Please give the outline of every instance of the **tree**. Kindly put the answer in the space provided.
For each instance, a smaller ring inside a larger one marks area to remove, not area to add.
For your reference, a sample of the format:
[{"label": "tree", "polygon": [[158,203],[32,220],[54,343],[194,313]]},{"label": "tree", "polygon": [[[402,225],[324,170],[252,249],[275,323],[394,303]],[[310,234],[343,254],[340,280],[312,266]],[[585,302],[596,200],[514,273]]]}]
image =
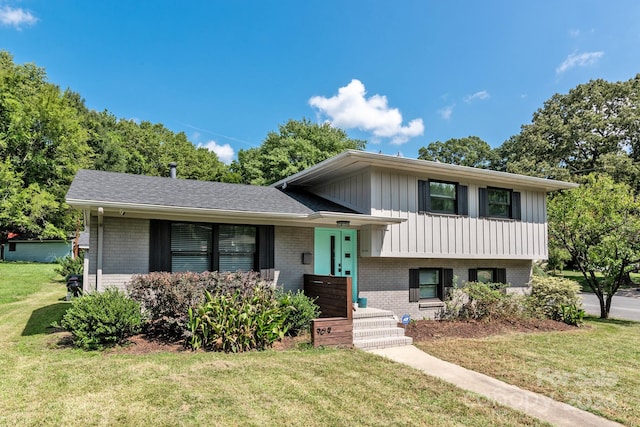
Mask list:
[{"label": "tree", "polygon": [[279,132],[270,132],[260,147],[238,151],[238,162],[232,163],[230,177],[238,173],[243,183],[258,185],[268,185],[307,168],[337,154],[349,149],[363,150],[367,142],[360,140],[350,139],[344,131],[333,127],[329,123],[319,124],[313,123],[306,119],[300,121],[290,120],[279,127]]},{"label": "tree", "polygon": [[10,54],[0,50],[0,157],[2,182],[0,198],[0,241],[5,241],[9,232],[17,232],[23,237],[38,237],[43,238],[62,237],[73,228],[75,215],[63,201],[64,195],[78,168],[89,165],[89,150],[86,143],[87,133],[81,125],[80,115],[75,107],[76,100],[68,93],[62,93],[58,87],[47,82],[44,70],[32,64],[15,65]]},{"label": "tree", "polygon": [[[549,236],[569,252],[576,267],[580,270],[588,285],[599,299],[601,318],[608,318],[613,296],[624,282],[627,275],[640,260],[640,206],[628,185],[614,182],[612,178],[606,175],[590,174],[585,180],[585,184],[579,188],[555,194],[548,202]],[[603,277],[598,277],[596,273],[601,273]]]},{"label": "tree", "polygon": [[570,179],[574,176],[583,176],[602,168],[603,157],[607,155],[628,155],[635,162],[640,161],[640,112],[637,107],[640,103],[640,74],[634,78],[624,82],[608,82],[600,79],[579,85],[567,94],[556,94],[544,103],[543,107],[534,113],[532,123],[522,126],[520,134],[511,138],[498,148],[499,160],[496,164],[496,168],[506,171],[559,179]]},{"label": "tree", "polygon": [[433,142],[426,147],[420,148],[418,158],[424,160],[438,161],[444,163],[480,168],[489,168],[496,158],[496,155],[488,143],[476,136],[470,136],[465,138],[452,138],[443,143],[439,141]]}]

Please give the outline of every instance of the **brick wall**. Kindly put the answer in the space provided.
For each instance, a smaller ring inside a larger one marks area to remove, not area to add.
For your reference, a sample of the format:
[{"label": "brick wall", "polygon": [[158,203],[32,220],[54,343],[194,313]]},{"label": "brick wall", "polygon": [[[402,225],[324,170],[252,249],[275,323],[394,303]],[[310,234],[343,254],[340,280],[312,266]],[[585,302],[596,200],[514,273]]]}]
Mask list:
[{"label": "brick wall", "polygon": [[[103,254],[103,265],[102,288],[114,286],[122,288],[133,274],[148,274],[149,264],[149,220],[113,217],[105,217],[103,224],[104,229]],[[90,231],[89,272],[87,289],[96,289],[96,276],[98,244],[97,240],[98,230],[98,217],[92,217]]]},{"label": "brick wall", "polygon": [[[277,284],[287,290],[295,291],[303,288],[303,274],[313,274],[314,268],[313,262],[314,242],[314,228],[288,227],[276,226],[275,231],[275,270],[281,271],[280,272]],[[310,264],[302,264],[302,255],[305,251],[312,254]]]},{"label": "brick wall", "polygon": [[359,296],[367,298],[367,307],[372,307],[391,310],[399,317],[408,313],[413,319],[432,318],[438,311],[438,307],[420,308],[420,303],[409,303],[409,269],[416,268],[452,268],[457,284],[462,285],[468,278],[468,268],[506,268],[507,276],[507,281],[512,287],[519,288],[527,287],[531,272],[531,261],[511,260],[461,260],[417,259],[373,258],[359,258]]}]

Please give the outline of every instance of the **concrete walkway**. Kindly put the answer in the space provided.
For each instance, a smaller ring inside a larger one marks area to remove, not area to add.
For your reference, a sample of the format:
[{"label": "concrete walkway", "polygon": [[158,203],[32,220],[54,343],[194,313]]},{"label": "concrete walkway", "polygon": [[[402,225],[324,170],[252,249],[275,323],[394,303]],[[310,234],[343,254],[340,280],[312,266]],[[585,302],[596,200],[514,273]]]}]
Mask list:
[{"label": "concrete walkway", "polygon": [[432,356],[411,345],[400,347],[394,347],[383,349],[369,350],[369,352],[418,369],[431,376],[436,377],[453,384],[461,388],[484,396],[499,403],[555,425],[571,427],[579,426],[584,427],[592,427],[623,426],[621,425],[564,403],[559,402],[537,393],[527,391],[485,375],[442,360]]}]

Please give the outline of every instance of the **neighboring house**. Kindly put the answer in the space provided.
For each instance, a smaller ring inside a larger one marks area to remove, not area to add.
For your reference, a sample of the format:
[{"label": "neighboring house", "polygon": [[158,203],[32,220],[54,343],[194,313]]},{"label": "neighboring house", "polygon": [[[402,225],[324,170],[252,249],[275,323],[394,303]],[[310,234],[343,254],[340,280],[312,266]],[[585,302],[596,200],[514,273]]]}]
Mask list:
[{"label": "neighboring house", "polygon": [[268,187],[173,179],[83,170],[79,171],[67,194],[67,204],[83,210],[91,248],[86,258],[85,287],[101,290],[109,286],[124,286],[132,275],[156,271],[255,270],[271,279],[278,273],[278,284],[289,290],[302,289],[304,273],[353,277],[353,297],[368,298],[368,306],[391,310],[398,315],[409,314],[415,318],[430,317],[440,308],[447,289],[455,281],[489,281],[509,283],[513,287],[526,287],[529,280],[533,261],[547,258],[546,192],[576,187],[576,184],[420,160],[355,151],[347,151]]},{"label": "neighboring house", "polygon": [[16,239],[8,241],[5,245],[3,257],[5,261],[25,261],[47,263],[53,263],[59,258],[63,258],[72,254],[72,246],[71,242],[63,240],[23,240]]}]

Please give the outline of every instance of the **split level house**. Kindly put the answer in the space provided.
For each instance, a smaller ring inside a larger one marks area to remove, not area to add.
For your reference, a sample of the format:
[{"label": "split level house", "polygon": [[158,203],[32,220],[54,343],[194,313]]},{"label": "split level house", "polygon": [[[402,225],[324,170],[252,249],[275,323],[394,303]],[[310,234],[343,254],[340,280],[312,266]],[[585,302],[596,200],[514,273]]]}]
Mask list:
[{"label": "split level house", "polygon": [[70,206],[83,210],[91,244],[85,260],[84,286],[89,290],[102,290],[108,287],[124,287],[132,275],[158,271],[258,271],[287,290],[302,289],[304,274],[351,277],[353,301],[365,297],[368,306],[392,311],[398,316],[408,314],[415,318],[432,317],[442,305],[448,287],[470,281],[502,282],[517,290],[528,286],[534,260],[547,259],[546,193],[576,187],[573,183],[359,151],[347,151],[267,187],[79,170],[65,198]]}]

